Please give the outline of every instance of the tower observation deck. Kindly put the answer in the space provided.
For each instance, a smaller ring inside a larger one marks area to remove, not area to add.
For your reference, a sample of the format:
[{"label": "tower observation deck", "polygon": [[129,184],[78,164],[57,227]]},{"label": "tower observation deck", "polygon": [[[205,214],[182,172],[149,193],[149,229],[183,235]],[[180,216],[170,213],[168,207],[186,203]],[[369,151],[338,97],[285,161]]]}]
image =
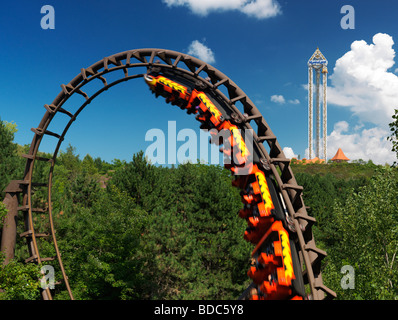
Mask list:
[{"label": "tower observation deck", "polygon": [[[308,149],[309,151],[308,158],[311,159],[315,156],[316,157],[325,159],[325,163],[327,160],[327,76],[328,72],[327,67],[328,62],[318,47],[308,62]],[[313,101],[314,91],[315,93],[316,126],[315,133],[315,155],[313,148]],[[323,134],[321,138],[321,84],[320,82],[321,74],[322,72],[322,85],[323,107],[322,115],[323,119],[322,124]],[[321,139],[323,140],[323,155],[321,155]],[[314,86],[314,72],[315,74],[315,89]]]}]

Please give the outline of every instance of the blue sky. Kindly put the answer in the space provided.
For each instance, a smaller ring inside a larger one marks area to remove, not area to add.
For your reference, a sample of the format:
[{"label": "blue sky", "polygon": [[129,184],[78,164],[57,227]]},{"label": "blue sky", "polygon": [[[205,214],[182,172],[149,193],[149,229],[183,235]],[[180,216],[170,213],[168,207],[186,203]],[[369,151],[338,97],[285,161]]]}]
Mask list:
[{"label": "blue sky", "polygon": [[[60,85],[68,83],[83,69],[107,56],[126,50],[141,48],[162,48],[188,53],[191,44],[197,40],[215,56],[211,63],[238,84],[256,105],[270,126],[288,155],[294,154],[304,157],[308,144],[308,101],[305,86],[308,81],[307,61],[318,46],[329,62],[328,97],[328,150],[331,158],[340,146],[350,159],[372,159],[375,163],[393,162],[394,156],[385,138],[388,134],[388,121],[398,105],[397,75],[398,67],[394,62],[398,29],[396,22],[398,3],[391,0],[373,1],[253,0],[251,4],[256,10],[250,11],[247,0],[221,0],[207,1],[187,0],[107,1],[103,0],[67,1],[50,0],[46,1],[11,1],[3,5],[0,14],[0,57],[3,62],[0,80],[0,116],[2,120],[17,123],[18,129],[14,140],[20,144],[29,144],[33,137],[30,127],[37,127],[45,112],[43,104],[50,104],[61,90]],[[199,124],[194,119],[151,95],[142,80],[133,80],[117,86],[100,96],[84,110],[70,130],[63,145],[64,150],[69,142],[76,148],[82,158],[86,153],[110,161],[115,158],[129,160],[135,152],[146,149],[151,142],[145,141],[145,133],[153,128],[167,129],[168,121],[176,121],[177,131],[187,128],[198,130]],[[43,16],[40,11],[45,4],[55,8],[55,30],[43,30],[39,24]],[[342,29],[340,22],[344,15],[340,11],[343,5],[351,5],[355,10],[355,29]],[[42,142],[41,151],[51,152],[55,142]],[[64,128],[61,120],[51,124],[53,132]],[[271,96],[284,96],[278,102],[272,101]],[[70,102],[72,108],[77,99]],[[259,17],[254,14],[265,14]]]}]

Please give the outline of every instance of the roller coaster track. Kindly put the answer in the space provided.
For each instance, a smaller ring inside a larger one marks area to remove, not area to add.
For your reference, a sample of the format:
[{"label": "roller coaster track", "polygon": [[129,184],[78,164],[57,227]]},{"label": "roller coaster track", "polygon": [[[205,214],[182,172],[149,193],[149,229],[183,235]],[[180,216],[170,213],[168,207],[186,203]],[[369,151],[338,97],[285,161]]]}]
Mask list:
[{"label": "roller coaster track", "polygon": [[[32,129],[34,136],[28,153],[22,156],[27,159],[23,180],[12,180],[13,191],[22,194],[17,210],[23,211],[25,223],[25,232],[20,235],[26,239],[30,256],[26,261],[40,263],[54,259],[58,261],[65,285],[72,300],[73,296],[57,243],[52,204],[52,188],[53,172],[58,152],[69,129],[84,108],[88,105],[100,94],[118,84],[133,79],[142,78],[149,72],[159,72],[184,79],[206,93],[214,96],[221,106],[224,117],[231,124],[243,130],[253,129],[254,170],[252,174],[259,173],[265,177],[273,197],[273,203],[278,204],[285,213],[285,218],[262,229],[261,233],[256,233],[257,239],[250,238],[250,231],[254,229],[256,224],[247,213],[247,193],[242,192],[242,201],[246,206],[238,213],[241,218],[247,219],[249,226],[244,237],[256,245],[252,255],[253,263],[248,274],[254,281],[239,299],[257,299],[263,291],[272,292],[274,283],[263,277],[269,277],[260,266],[258,262],[276,264],[278,240],[282,244],[280,257],[286,257],[286,242],[290,244],[291,253],[289,257],[295,261],[295,281],[301,280],[306,292],[301,293],[302,297],[317,300],[321,300],[335,297],[335,293],[323,284],[321,272],[321,262],[327,253],[316,247],[312,229],[315,219],[308,215],[302,197],[303,188],[297,184],[290,166],[290,160],[286,158],[275,136],[262,115],[250,99],[232,80],[212,66],[194,57],[174,51],[161,49],[137,49],[123,52],[107,57],[83,70],[66,85],[61,85],[62,90],[50,105],[44,105],[45,113],[39,125]],[[58,140],[52,158],[45,158],[38,156],[39,147],[43,139],[50,136]],[[32,181],[36,161],[46,162],[50,166],[48,181],[44,182]],[[48,213],[50,232],[46,234],[36,232],[33,219],[36,213]],[[39,241],[51,237],[57,257],[41,257],[39,250]],[[42,204],[46,203],[46,207],[36,208],[32,206],[32,194],[39,188],[44,188],[47,193],[47,199],[43,199]],[[72,95],[80,95],[85,100],[74,113],[62,107]],[[62,131],[55,132],[48,130],[50,123],[58,116],[67,117],[68,121]],[[94,94],[88,95],[84,90],[86,85],[95,82],[99,88]],[[52,291],[48,288],[42,290],[43,300],[52,300]],[[238,176],[234,182],[235,186],[245,189],[248,182],[242,182]],[[122,75],[116,81],[108,82],[110,72]],[[264,254],[272,246],[274,257]],[[133,71],[142,69],[147,72],[134,73]],[[272,233],[276,242],[270,241]],[[295,298],[290,291],[288,296]],[[276,299],[280,296],[270,294]]]}]

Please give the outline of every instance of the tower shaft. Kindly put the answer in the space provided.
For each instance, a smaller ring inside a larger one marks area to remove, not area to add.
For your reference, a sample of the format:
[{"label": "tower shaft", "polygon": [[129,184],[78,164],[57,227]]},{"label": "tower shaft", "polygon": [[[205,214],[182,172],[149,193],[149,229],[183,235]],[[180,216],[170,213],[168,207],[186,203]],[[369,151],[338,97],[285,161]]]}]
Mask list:
[{"label": "tower shaft", "polygon": [[320,69],[316,69],[316,125],[315,144],[316,142],[315,149],[315,156],[319,158],[320,156],[320,116],[321,118],[320,109]]},{"label": "tower shaft", "polygon": [[[327,67],[328,62],[318,48],[316,50],[308,62],[308,141],[308,155],[311,160],[314,155],[313,148],[315,148],[315,157],[321,158],[322,156],[327,162],[327,72],[328,74]],[[314,106],[313,101],[313,96],[314,88],[315,90],[315,114],[316,118],[315,131],[315,146],[313,146],[313,110]],[[321,96],[323,96],[323,110],[321,107]],[[322,85],[323,89],[321,92],[321,72],[322,74]],[[315,71],[315,88],[313,80],[314,76],[314,69]],[[323,129],[321,134],[321,124]],[[323,146],[323,153],[322,150],[322,144]],[[323,119],[321,121],[321,115]]]},{"label": "tower shaft", "polygon": [[312,151],[313,141],[313,130],[312,132],[313,126],[313,75],[313,71],[312,67],[309,67],[308,72],[309,76],[308,87],[308,99],[309,103],[308,108],[308,143],[309,155],[309,159],[313,158],[312,157],[313,149]]},{"label": "tower shaft", "polygon": [[323,156],[326,162],[327,156],[327,72],[323,72]]}]

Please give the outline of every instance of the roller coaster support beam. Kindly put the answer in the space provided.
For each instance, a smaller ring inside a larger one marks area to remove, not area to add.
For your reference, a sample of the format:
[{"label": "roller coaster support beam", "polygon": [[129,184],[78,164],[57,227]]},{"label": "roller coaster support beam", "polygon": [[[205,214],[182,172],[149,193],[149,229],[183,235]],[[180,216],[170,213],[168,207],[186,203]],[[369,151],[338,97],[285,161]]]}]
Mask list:
[{"label": "roller coaster support beam", "polygon": [[16,242],[17,230],[17,224],[18,208],[19,204],[18,197],[19,193],[24,192],[21,188],[18,180],[15,180],[10,182],[10,183],[4,191],[5,193],[5,198],[3,202],[5,205],[8,212],[5,218],[3,227],[2,231],[1,244],[1,250],[5,255],[5,259],[4,264],[8,264],[8,262],[14,258],[14,254]]}]

